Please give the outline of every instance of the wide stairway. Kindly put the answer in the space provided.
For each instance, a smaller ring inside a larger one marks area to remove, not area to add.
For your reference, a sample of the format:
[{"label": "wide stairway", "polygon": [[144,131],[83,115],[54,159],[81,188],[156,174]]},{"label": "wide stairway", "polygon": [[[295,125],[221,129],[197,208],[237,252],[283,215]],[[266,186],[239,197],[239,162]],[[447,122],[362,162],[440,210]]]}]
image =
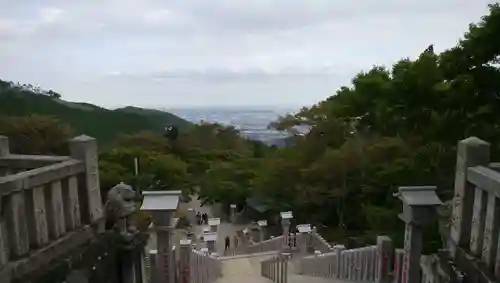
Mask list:
[{"label": "wide stairway", "polygon": [[[274,281],[261,276],[261,262],[272,258],[276,254],[263,253],[265,254],[253,254],[242,256],[238,256],[231,258],[227,258],[221,261],[222,276],[215,283],[269,283]],[[288,265],[288,279],[287,283],[322,283],[343,282],[338,280],[333,280],[326,278],[307,276],[294,274],[293,270],[293,266],[290,262]]]},{"label": "wide stairway", "polygon": [[215,282],[220,283],[230,283],[234,282],[243,283],[262,283],[273,282],[266,278],[261,276],[260,262],[269,258],[273,255],[265,254],[267,255],[250,255],[243,257],[239,256],[229,259],[225,259],[221,261],[221,267],[222,277]]}]

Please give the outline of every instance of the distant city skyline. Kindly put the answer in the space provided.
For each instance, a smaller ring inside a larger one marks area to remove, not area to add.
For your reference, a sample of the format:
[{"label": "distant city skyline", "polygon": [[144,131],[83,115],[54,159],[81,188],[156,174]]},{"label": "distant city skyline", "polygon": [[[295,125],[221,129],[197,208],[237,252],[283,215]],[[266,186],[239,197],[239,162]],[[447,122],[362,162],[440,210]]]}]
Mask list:
[{"label": "distant city skyline", "polygon": [[314,104],[334,94],[341,85],[348,85],[355,74],[376,64],[389,66],[403,57],[414,58],[428,46],[433,43],[437,53],[452,47],[467,30],[470,23],[479,21],[488,11],[487,4],[496,1],[444,0],[439,1],[421,0],[400,1],[392,0],[371,1],[365,0],[342,1],[322,0],[269,0],[241,1],[219,0],[206,1],[192,0],[103,0],[0,1],[0,78],[26,84],[40,85],[44,89],[51,89],[61,94],[65,100],[91,103],[109,108],[133,105],[144,107],[161,108],[262,106],[269,107],[300,107]]}]

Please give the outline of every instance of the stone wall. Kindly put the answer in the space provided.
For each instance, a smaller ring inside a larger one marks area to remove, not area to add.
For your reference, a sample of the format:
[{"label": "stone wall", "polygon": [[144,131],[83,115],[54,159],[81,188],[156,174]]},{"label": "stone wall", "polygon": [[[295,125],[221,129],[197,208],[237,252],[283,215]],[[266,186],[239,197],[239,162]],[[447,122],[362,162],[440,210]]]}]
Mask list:
[{"label": "stone wall", "polygon": [[0,194],[2,210],[0,217],[0,282],[72,282],[65,278],[69,275],[76,278],[87,278],[94,282],[114,282],[112,267],[116,266],[116,261],[112,258],[122,244],[112,239],[115,232],[104,230],[104,214],[102,200],[100,194],[96,139],[86,136],[79,136],[69,142],[71,156],[47,156],[18,154],[10,152],[8,139],[0,135]]}]

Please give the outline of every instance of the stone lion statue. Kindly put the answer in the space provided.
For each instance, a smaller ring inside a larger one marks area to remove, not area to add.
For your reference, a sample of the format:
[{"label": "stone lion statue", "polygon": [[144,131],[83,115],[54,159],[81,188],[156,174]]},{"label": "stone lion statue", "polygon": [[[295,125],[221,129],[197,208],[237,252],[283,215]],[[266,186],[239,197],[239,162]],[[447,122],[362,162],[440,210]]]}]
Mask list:
[{"label": "stone lion statue", "polygon": [[137,232],[137,229],[133,220],[135,211],[135,198],[136,194],[131,186],[121,182],[109,190],[107,194],[107,199],[105,205],[106,220],[107,228],[113,228],[119,231],[124,236],[128,236]]}]

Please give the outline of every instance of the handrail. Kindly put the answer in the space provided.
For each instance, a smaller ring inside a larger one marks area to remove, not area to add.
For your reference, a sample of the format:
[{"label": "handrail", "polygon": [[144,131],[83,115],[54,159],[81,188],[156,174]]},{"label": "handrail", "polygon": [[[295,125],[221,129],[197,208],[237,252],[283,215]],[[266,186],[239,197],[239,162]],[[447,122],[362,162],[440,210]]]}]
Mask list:
[{"label": "handrail", "polygon": [[[95,139],[83,135],[70,141],[71,156],[51,156],[11,154],[6,136],[0,136],[0,166],[4,175],[0,175],[0,269],[9,269],[13,278],[20,278],[47,265],[51,260],[86,242],[95,236],[96,231],[91,224],[97,224],[97,232],[103,232],[103,213],[97,169],[97,147]],[[29,169],[19,172],[20,169]]]},{"label": "handrail", "polygon": [[269,279],[277,283],[288,283],[288,263],[291,255],[287,253],[282,253],[267,260],[261,261],[261,276]]},{"label": "handrail", "polygon": [[391,262],[388,258],[393,252],[391,245],[388,245],[387,242],[391,242],[390,238],[383,236],[379,236],[377,240],[378,244],[376,245],[353,249],[346,249],[341,245],[333,246],[331,252],[323,253],[318,250],[312,255],[305,256],[299,259],[298,266],[298,273],[305,275],[319,277],[332,278],[338,280],[362,282],[374,282],[381,278],[388,278]]}]

